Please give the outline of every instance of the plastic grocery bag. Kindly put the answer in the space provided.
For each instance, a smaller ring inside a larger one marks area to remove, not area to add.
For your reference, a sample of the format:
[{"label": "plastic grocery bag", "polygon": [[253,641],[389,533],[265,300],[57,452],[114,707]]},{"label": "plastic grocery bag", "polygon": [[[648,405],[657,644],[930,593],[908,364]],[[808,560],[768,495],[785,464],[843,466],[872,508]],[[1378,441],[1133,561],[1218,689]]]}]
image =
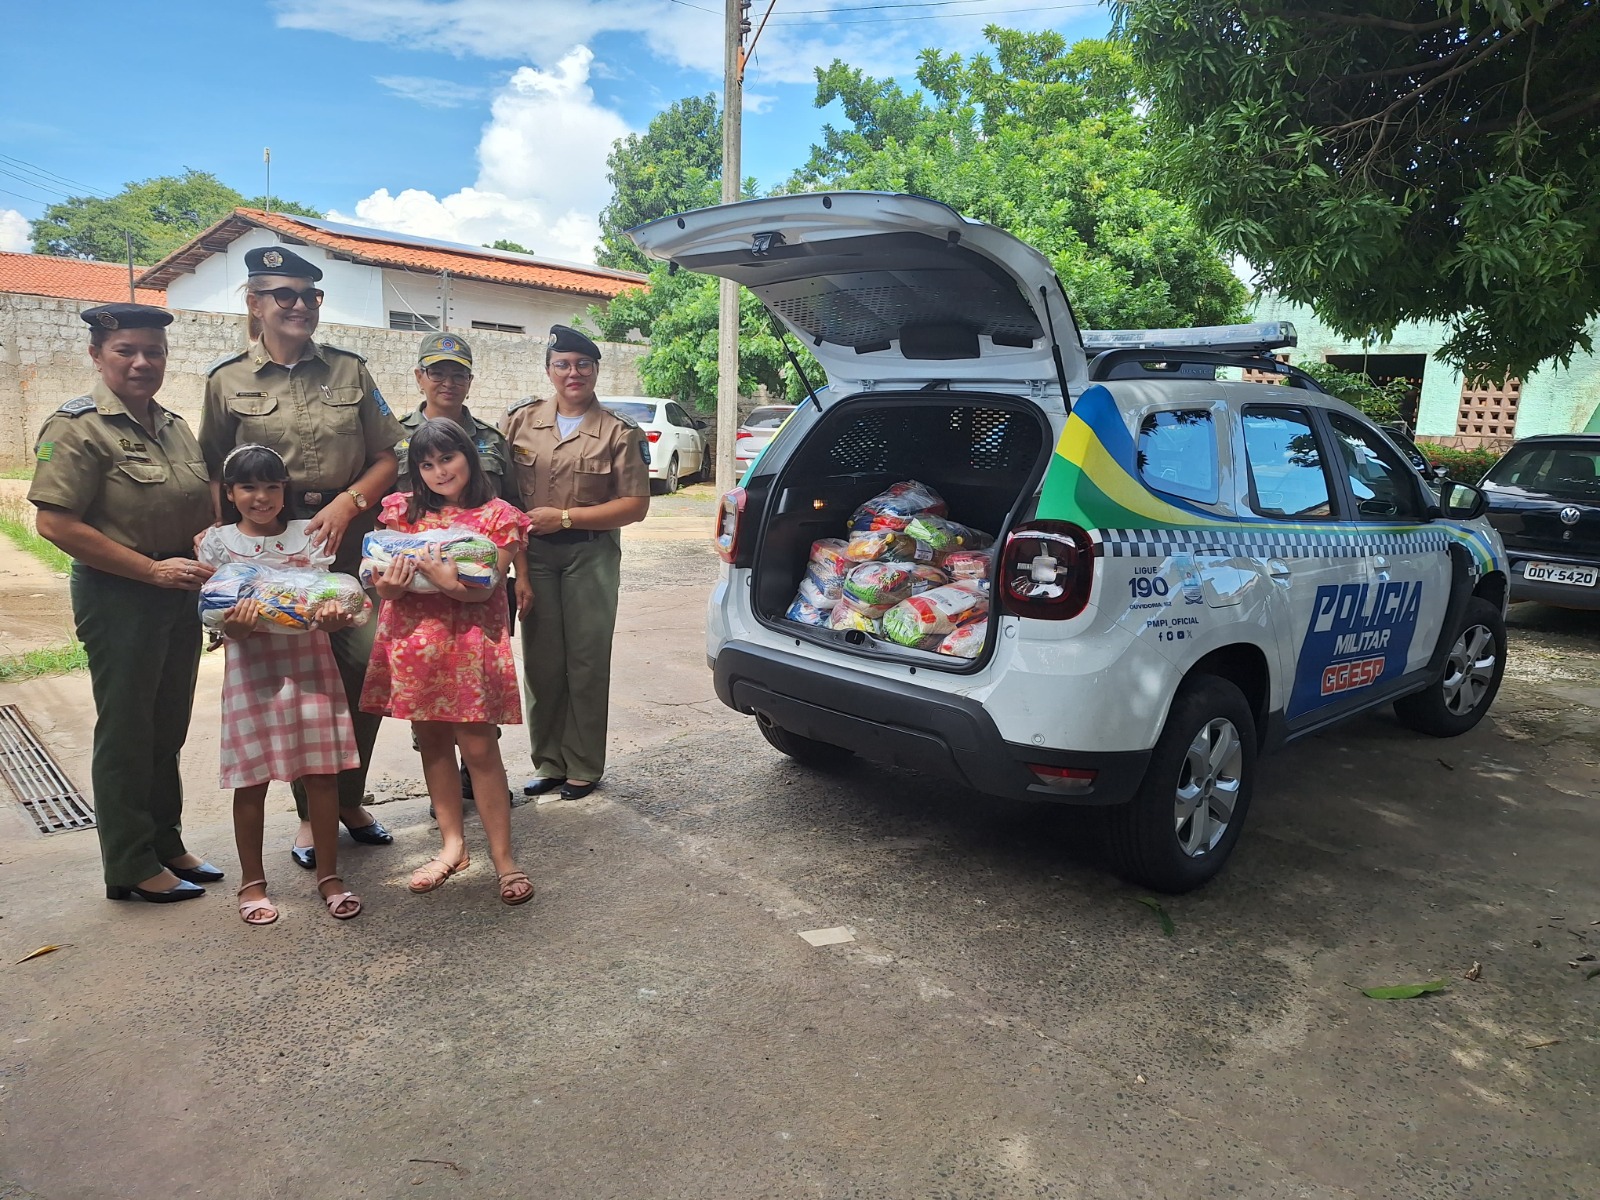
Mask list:
[{"label": "plastic grocery bag", "polygon": [[992,553],[988,551],[973,551],[963,550],[953,552],[945,556],[940,564],[950,575],[953,580],[988,580],[990,576],[992,557]]},{"label": "plastic grocery bag", "polygon": [[853,561],[862,562],[883,559],[903,560],[912,558],[916,551],[916,541],[903,534],[888,530],[872,530],[852,533],[845,550],[846,556]]},{"label": "plastic grocery bag", "polygon": [[[487,589],[494,587],[501,579],[496,568],[498,549],[489,538],[472,530],[452,527],[411,533],[387,530],[373,530],[363,537],[360,577],[363,584],[372,587],[396,557],[420,558],[430,545],[438,545],[441,556],[456,563],[458,579],[464,586]],[[435,593],[439,590],[419,572],[407,590],[417,593]]]},{"label": "plastic grocery bag", "polygon": [[825,577],[819,576],[814,567],[803,576],[799,586],[798,598],[820,610],[831,609],[839,600],[843,591],[843,577],[836,575]]},{"label": "plastic grocery bag", "polygon": [[226,611],[244,599],[256,599],[262,607],[255,626],[258,631],[280,634],[305,633],[317,628],[311,614],[327,600],[334,600],[343,612],[351,616],[355,625],[364,625],[370,617],[372,604],[354,577],[306,568],[276,568],[244,563],[228,563],[218,568],[200,589],[198,606],[204,628],[221,631]]},{"label": "plastic grocery bag", "polygon": [[987,615],[989,600],[984,589],[975,581],[960,581],[913,596],[896,605],[883,616],[884,635],[900,644],[912,647],[931,634],[950,634],[957,626]]},{"label": "plastic grocery bag", "polygon": [[821,579],[834,578],[841,579],[855,564],[855,560],[851,559],[846,552],[848,544],[844,539],[831,538],[816,540],[812,545],[807,569]]},{"label": "plastic grocery bag", "polygon": [[938,653],[969,659],[977,658],[983,651],[988,624],[987,620],[980,619],[961,625],[940,640],[936,648]]},{"label": "plastic grocery bag", "polygon": [[895,564],[907,566],[911,574],[910,595],[917,595],[937,587],[943,586],[951,582],[951,576],[941,567],[923,563],[914,563],[910,564]]},{"label": "plastic grocery bag", "polygon": [[903,530],[909,536],[941,553],[965,550],[980,550],[992,545],[993,539],[990,535],[954,521],[934,515],[920,514],[912,519]]},{"label": "plastic grocery bag", "polygon": [[911,571],[904,566],[886,562],[870,562],[857,565],[843,581],[843,594],[867,606],[887,606],[898,602],[910,594],[912,579]]},{"label": "plastic grocery bag", "polygon": [[943,515],[947,510],[944,500],[933,488],[914,480],[908,480],[896,484],[862,504],[853,514],[849,526],[852,532],[872,530],[902,530],[913,517],[924,513]]},{"label": "plastic grocery bag", "polygon": [[828,628],[839,630],[858,629],[876,636],[882,633],[881,617],[891,606],[876,606],[863,604],[846,593],[828,614]]},{"label": "plastic grocery bag", "polygon": [[785,614],[786,619],[806,626],[822,626],[826,624],[828,619],[828,613],[806,602],[803,596],[797,596]]}]

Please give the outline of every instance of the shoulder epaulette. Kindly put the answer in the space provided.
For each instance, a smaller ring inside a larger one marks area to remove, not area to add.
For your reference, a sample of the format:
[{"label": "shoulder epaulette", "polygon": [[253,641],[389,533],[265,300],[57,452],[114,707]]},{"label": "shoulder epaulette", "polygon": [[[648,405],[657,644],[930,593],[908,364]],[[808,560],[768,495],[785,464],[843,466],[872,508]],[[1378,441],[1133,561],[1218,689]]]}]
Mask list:
[{"label": "shoulder epaulette", "polygon": [[322,350],[353,357],[364,364],[368,361],[361,353],[341,347],[336,346],[325,343],[317,343]]},{"label": "shoulder epaulette", "polygon": [[208,377],[223,366],[245,357],[248,353],[248,349],[241,349],[220,358],[206,368],[205,373]]},{"label": "shoulder epaulette", "polygon": [[504,414],[508,417],[513,413],[527,407],[541,402],[540,398],[529,396],[509,406]]},{"label": "shoulder epaulette", "polygon": [[608,408],[604,410],[628,428],[639,429],[640,427],[637,421],[633,418],[623,413]]},{"label": "shoulder epaulette", "polygon": [[77,417],[96,409],[96,402],[89,396],[85,395],[69,401],[58,408],[56,412],[72,417]]}]

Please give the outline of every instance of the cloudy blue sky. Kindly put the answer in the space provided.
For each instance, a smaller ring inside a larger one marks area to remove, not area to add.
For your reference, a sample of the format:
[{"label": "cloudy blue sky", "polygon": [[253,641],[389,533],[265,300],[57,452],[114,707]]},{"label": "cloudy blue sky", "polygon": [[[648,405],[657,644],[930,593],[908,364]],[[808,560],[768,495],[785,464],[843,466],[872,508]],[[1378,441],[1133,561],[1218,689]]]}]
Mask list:
[{"label": "cloudy blue sky", "polygon": [[[209,171],[248,195],[263,191],[262,148],[271,146],[273,191],[356,223],[475,243],[507,236],[552,257],[591,262],[599,211],[609,199],[604,160],[612,143],[682,96],[721,91],[721,0],[146,0],[17,5],[7,24],[7,86],[0,90],[0,249],[27,249],[29,221],[64,196],[115,192],[126,182],[191,167]],[[803,162],[823,123],[843,115],[813,108],[814,68],[839,58],[872,74],[910,80],[920,48],[974,51],[988,22],[1029,29],[1054,28],[1071,39],[1103,35],[1110,19],[1101,4],[995,0],[779,0],[747,75],[744,172],[770,187]],[[768,0],[756,0],[752,13],[758,22]]]}]

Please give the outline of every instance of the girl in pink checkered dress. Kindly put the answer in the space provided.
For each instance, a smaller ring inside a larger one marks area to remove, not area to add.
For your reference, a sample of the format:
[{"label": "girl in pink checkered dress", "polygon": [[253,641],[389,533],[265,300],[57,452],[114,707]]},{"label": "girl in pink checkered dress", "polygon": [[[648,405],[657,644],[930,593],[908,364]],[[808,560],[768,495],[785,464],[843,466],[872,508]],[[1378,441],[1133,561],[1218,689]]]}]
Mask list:
[{"label": "girl in pink checkered dress", "polygon": [[[508,564],[521,559],[525,549],[528,516],[498,496],[471,440],[453,420],[437,418],[424,421],[409,439],[406,493],[394,493],[384,500],[379,522],[402,533],[450,527],[474,530],[497,546],[500,581],[492,588],[468,588],[459,581],[455,564],[432,551],[421,559],[397,555],[374,584],[383,604],[361,700],[362,710],[412,721],[442,841],[441,853],[413,873],[409,886],[414,893],[432,892],[470,864],[464,841],[462,790],[455,756],[458,746],[471,778],[478,813],[488,841],[502,903],[519,906],[534,897],[529,876],[517,869],[512,850],[509,796],[497,726],[522,723],[516,668],[511,649],[504,577]],[[422,575],[437,589],[429,594],[412,591],[409,584]]]},{"label": "girl in pink checkered dress", "polygon": [[[240,915],[247,924],[264,925],[277,921],[279,912],[267,897],[263,857],[265,798],[271,781],[304,781],[320,877],[316,887],[333,918],[344,920],[360,914],[362,904],[337,875],[338,813],[337,772],[360,765],[347,702],[327,633],[351,621],[331,600],[312,614],[320,629],[292,636],[255,632],[259,601],[246,598],[223,614],[227,642],[221,737],[221,786],[234,788],[234,824],[244,884],[239,890]],[[211,529],[199,546],[199,560],[215,568],[234,561],[269,567],[328,568],[333,558],[305,531],[306,521],[285,521],[283,515],[288,478],[283,458],[267,446],[245,443],[229,453],[221,468],[225,513],[239,520]]]}]

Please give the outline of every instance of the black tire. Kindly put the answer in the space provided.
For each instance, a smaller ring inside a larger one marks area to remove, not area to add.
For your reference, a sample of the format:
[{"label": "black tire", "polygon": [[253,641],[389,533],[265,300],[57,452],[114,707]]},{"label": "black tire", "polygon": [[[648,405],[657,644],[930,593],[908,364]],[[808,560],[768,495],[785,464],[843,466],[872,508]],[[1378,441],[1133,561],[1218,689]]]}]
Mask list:
[{"label": "black tire", "polygon": [[[1183,893],[1204,884],[1220,871],[1237,842],[1249,807],[1254,784],[1258,737],[1252,712],[1239,687],[1219,677],[1203,675],[1186,680],[1178,691],[1135,798],[1106,811],[1106,845],[1115,870],[1128,882],[1165,893]],[[1205,775],[1197,784],[1196,765]]]},{"label": "black tire", "polygon": [[679,461],[678,456],[675,452],[669,460],[666,472],[663,478],[663,486],[664,494],[674,494],[679,488]]},{"label": "black tire", "polygon": [[1402,698],[1393,704],[1398,721],[1411,730],[1437,737],[1456,737],[1475,727],[1492,705],[1502,680],[1505,667],[1507,642],[1503,616],[1495,605],[1477,596],[1469,600],[1460,626],[1455,633],[1444,670],[1439,679],[1420,692]]},{"label": "black tire", "polygon": [[853,751],[829,743],[799,735],[762,720],[758,720],[758,728],[771,746],[801,764],[809,767],[827,770],[838,769],[848,764],[853,757]]}]

